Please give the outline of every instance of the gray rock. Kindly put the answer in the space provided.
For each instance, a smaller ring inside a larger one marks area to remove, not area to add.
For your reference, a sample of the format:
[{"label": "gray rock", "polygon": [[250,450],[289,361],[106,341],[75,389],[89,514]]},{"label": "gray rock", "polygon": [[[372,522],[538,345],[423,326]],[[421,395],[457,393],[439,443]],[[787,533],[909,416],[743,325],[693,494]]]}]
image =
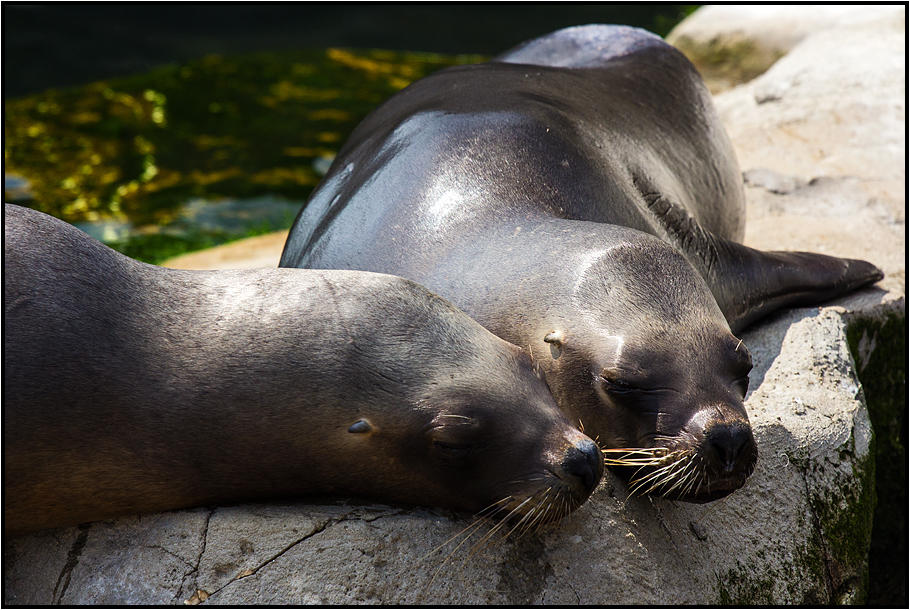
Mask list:
[{"label": "gray rock", "polygon": [[[685,53],[705,77],[713,93],[717,93],[754,78],[762,73],[811,34],[823,30],[840,26],[854,26],[901,13],[904,8],[896,6],[855,5],[704,5],[680,24],[667,36],[667,40]],[[775,89],[763,90],[769,101],[775,98]]]},{"label": "gray rock", "polygon": [[[717,98],[748,179],[747,244],[766,249],[806,249],[872,260],[889,274],[881,284],[824,307],[780,312],[743,334],[756,362],[747,405],[759,448],[759,466],[744,488],[722,501],[702,506],[628,495],[627,488],[609,473],[588,502],[562,522],[522,536],[491,531],[491,526],[447,511],[326,499],[315,502],[202,508],[96,523],[4,541],[4,602],[8,604],[147,603],[333,603],[656,604],[761,603],[774,604],[854,602],[864,600],[874,490],[871,428],[855,364],[844,339],[848,324],[884,316],[904,316],[903,109],[903,29],[888,21],[809,35],[760,79]],[[872,334],[859,342],[860,367],[874,354],[879,340]],[[778,97],[755,94],[763,85]]]},{"label": "gray rock", "polygon": [[563,522],[526,536],[494,534],[485,542],[489,523],[470,535],[473,519],[444,511],[335,501],[319,504],[246,505],[180,511],[94,523],[82,529],[68,528],[7,542],[5,567],[5,603],[74,604],[178,603],[191,600],[222,604],[277,603],[357,603],[634,604],[746,602],[785,603],[827,603],[862,579],[868,536],[867,524],[850,530],[860,554],[843,549],[841,524],[859,514],[871,524],[870,426],[850,355],[841,339],[844,323],[837,309],[789,311],[744,336],[756,359],[755,386],[747,401],[760,449],[758,469],[744,488],[721,503],[697,505],[627,495],[626,487],[609,474],[588,503]]},{"label": "gray rock", "polygon": [[[754,80],[715,97],[715,104],[733,142],[746,179],[747,211],[745,243],[762,250],[806,250],[872,261],[882,268],[887,277],[878,285],[899,294],[905,294],[905,167],[905,10],[848,27],[838,26],[809,35],[769,70]],[[784,91],[774,103],[759,103],[763,90]]]}]

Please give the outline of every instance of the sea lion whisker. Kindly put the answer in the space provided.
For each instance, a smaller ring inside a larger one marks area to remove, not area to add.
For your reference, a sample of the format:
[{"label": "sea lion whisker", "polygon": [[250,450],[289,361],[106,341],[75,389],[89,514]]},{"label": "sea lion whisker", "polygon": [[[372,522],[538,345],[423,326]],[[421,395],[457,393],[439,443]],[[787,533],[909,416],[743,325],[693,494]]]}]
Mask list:
[{"label": "sea lion whisker", "polygon": [[[479,530],[482,525],[495,517],[497,513],[506,510],[507,506],[497,506],[505,504],[514,500],[514,496],[507,496],[495,502],[478,513],[474,522],[467,526],[421,558],[421,560],[437,552],[453,541],[464,535],[463,540],[453,549],[448,553],[446,557],[440,565],[430,582],[431,585],[440,570],[451,558],[457,550],[467,542],[474,533]],[[501,527],[502,522],[494,527],[491,532]]]},{"label": "sea lion whisker", "polygon": [[499,511],[504,510],[504,506],[497,506],[500,505],[505,505],[516,499],[514,496],[509,495],[504,497],[478,512],[475,516],[480,517],[490,517],[495,516],[496,512]]},{"label": "sea lion whisker", "polygon": [[666,478],[662,478],[661,480],[654,482],[647,490],[642,493],[642,495],[659,495],[662,497],[667,494],[662,489],[665,484],[666,484],[667,480]]},{"label": "sea lion whisker", "polygon": [[535,503],[518,521],[506,537],[511,536],[514,531],[519,531],[519,538],[531,527],[540,514],[542,509],[548,502],[552,486],[532,496]]},{"label": "sea lion whisker", "polygon": [[523,515],[505,535],[503,539],[508,538],[517,532],[518,539],[520,540],[527,532],[530,528],[541,509],[542,505],[539,501],[533,506]]},{"label": "sea lion whisker", "polygon": [[[503,517],[499,521],[475,546],[474,549],[480,544],[484,542],[491,536],[508,524],[511,519],[516,515],[521,514],[522,508],[534,499],[534,496],[529,496],[515,506]],[[509,507],[504,507],[503,510],[504,510]]]},{"label": "sea lion whisker", "polygon": [[535,516],[526,523],[522,532],[519,536],[519,540],[527,533],[537,533],[543,528],[555,521],[551,516],[560,514],[561,506],[565,506],[565,499],[562,494],[557,493],[553,494],[551,488],[543,499],[537,504]]},{"label": "sea lion whisker", "polygon": [[[682,456],[684,452],[672,452],[658,459],[653,460],[641,465],[630,477],[630,485],[639,481],[647,482],[655,477],[660,476],[660,473],[675,466],[679,461],[678,456]],[[655,471],[647,475],[641,479],[636,479],[641,471],[645,468],[652,465],[656,467]]]},{"label": "sea lion whisker", "polygon": [[[623,462],[634,463],[656,463],[669,458],[673,455],[669,454],[662,450],[647,451],[638,449],[640,450],[602,450],[605,462],[614,462],[619,463]],[[610,453],[618,453],[620,457],[609,457]]]},{"label": "sea lion whisker", "polygon": [[[496,506],[516,499],[512,496],[508,496],[495,502],[481,512],[493,510],[492,515],[479,517],[471,524],[426,555],[422,559],[439,550],[468,531],[468,533],[456,547],[450,551],[434,573],[426,589],[428,590],[441,570],[459,548],[465,544],[475,532],[479,530],[480,526],[495,517],[496,513],[507,510],[508,506]],[[512,516],[518,512],[533,496],[527,498],[510,511],[473,545],[462,563],[462,568],[471,557],[496,543],[496,541],[490,539],[507,524]],[[501,538],[507,538],[515,528]]]},{"label": "sea lion whisker", "polygon": [[649,454],[663,452],[667,450],[662,447],[654,446],[656,447],[640,447],[618,448],[611,448],[603,449],[604,452],[638,453],[645,453]]},{"label": "sea lion whisker", "polygon": [[642,471],[645,467],[643,466],[638,469],[633,475],[629,482],[630,487],[637,488],[663,476],[666,470],[672,468],[672,463],[655,469],[638,478],[638,473]]},{"label": "sea lion whisker", "polygon": [[[445,541],[418,559],[422,560],[439,551],[450,543],[468,532],[466,539],[470,537],[480,526],[489,519],[486,517],[478,516],[473,522]],[[464,543],[462,542],[459,546]]]},{"label": "sea lion whisker", "polygon": [[[468,553],[468,554],[463,563],[465,563],[477,553],[488,548],[487,542],[489,542],[494,535],[505,527],[511,517],[517,509],[513,509],[505,517],[500,520],[486,533],[476,542],[472,546]],[[522,504],[527,503],[526,499]]]},{"label": "sea lion whisker", "polygon": [[436,417],[443,418],[462,419],[466,420],[470,422],[474,422],[477,420],[474,418],[458,414],[441,413]]},{"label": "sea lion whisker", "polygon": [[[544,517],[539,523],[535,531],[538,532],[545,527],[560,520],[568,514],[575,505],[575,500],[566,494],[560,494],[558,493],[555,500],[550,499]],[[554,514],[552,518],[546,518],[550,513]]]},{"label": "sea lion whisker", "polygon": [[548,479],[548,476],[544,474],[537,474],[535,475],[529,475],[520,479],[513,480],[511,483],[515,483],[534,482]]},{"label": "sea lion whisker", "polygon": [[[662,480],[659,485],[663,487],[661,490],[660,495],[667,497],[675,490],[683,488],[695,480],[694,474],[695,470],[683,470],[677,477],[668,477]],[[665,486],[670,485],[669,488]]]},{"label": "sea lion whisker", "polygon": [[[460,537],[464,536],[462,540],[449,552],[438,566],[426,587],[425,592],[432,585],[441,570],[450,560],[455,554],[487,520],[486,518],[478,518],[472,523],[431,551],[419,559],[422,560],[437,552],[450,543]],[[403,573],[408,570],[402,570]]]},{"label": "sea lion whisker", "polygon": [[[702,456],[699,456],[697,465],[693,460],[693,483],[697,482],[697,486],[695,487],[694,494],[697,495],[700,491],[702,486],[705,481],[706,477],[705,478],[704,460]],[[688,493],[692,493],[692,486],[690,483]]]},{"label": "sea lion whisker", "polygon": [[519,540],[526,534],[533,529],[536,534],[542,527],[548,523],[547,516],[553,509],[553,498],[551,494],[552,488],[550,488],[545,495],[537,505],[534,510],[536,513],[533,518],[529,520],[524,524],[522,532],[519,535]]},{"label": "sea lion whisker", "polygon": [[[672,475],[675,470],[679,468],[679,461],[675,462],[672,462],[659,467],[640,478],[634,478],[630,480],[630,485],[637,484],[644,484],[660,478],[668,474]],[[644,467],[638,469],[633,477],[637,475]]]},{"label": "sea lion whisker", "polygon": [[[698,478],[694,469],[686,469],[677,478],[672,481],[673,484],[666,488],[663,493],[664,496],[668,496],[676,490],[680,489],[680,495],[686,495]],[[666,483],[669,484],[671,480]]]},{"label": "sea lion whisker", "polygon": [[553,487],[551,486],[534,495],[535,503],[519,521],[508,535],[519,530],[519,539],[536,525],[541,525],[546,523],[546,516],[550,511],[554,498]]},{"label": "sea lion whisker", "polygon": [[687,495],[690,489],[692,484],[698,480],[698,469],[693,459],[692,460],[690,455],[678,473],[674,473],[673,476],[675,481],[673,485],[664,491],[663,495],[668,495],[678,488],[684,488],[682,495]]},{"label": "sea lion whisker", "polygon": [[682,494],[687,495],[693,495],[697,496],[700,492],[703,486],[704,481],[704,477],[698,475],[697,470],[694,475],[682,492]]},{"label": "sea lion whisker", "polygon": [[[485,517],[479,517],[470,524],[419,559],[421,561],[440,550],[453,541],[460,537],[464,536],[462,540],[448,553],[437,568],[423,592],[427,592],[434,582],[442,568],[447,564],[454,555],[471,537],[482,525],[489,520]],[[401,571],[399,575],[405,573],[407,569]]]},{"label": "sea lion whisker", "polygon": [[519,540],[529,533],[535,535],[539,533],[541,529],[550,523],[549,515],[554,511],[554,507],[552,500],[543,505],[538,508],[537,514],[534,519],[529,522],[519,536]]},{"label": "sea lion whisker", "polygon": [[653,458],[609,458],[605,460],[605,465],[618,466],[634,466],[638,465],[645,466],[658,464],[660,460]]},{"label": "sea lion whisker", "polygon": [[683,480],[690,475],[686,472],[691,461],[683,457],[660,468],[636,481],[639,487],[644,486],[647,482],[652,485],[644,494],[651,494],[659,490],[673,480],[675,483],[671,490],[663,490],[660,495],[665,496],[674,488],[680,485]]},{"label": "sea lion whisker", "polygon": [[[687,496],[698,496],[707,479],[704,470],[704,460],[700,455],[697,464],[693,463],[692,474],[693,474],[692,478],[683,493]],[[711,487],[709,483],[707,487]]]}]

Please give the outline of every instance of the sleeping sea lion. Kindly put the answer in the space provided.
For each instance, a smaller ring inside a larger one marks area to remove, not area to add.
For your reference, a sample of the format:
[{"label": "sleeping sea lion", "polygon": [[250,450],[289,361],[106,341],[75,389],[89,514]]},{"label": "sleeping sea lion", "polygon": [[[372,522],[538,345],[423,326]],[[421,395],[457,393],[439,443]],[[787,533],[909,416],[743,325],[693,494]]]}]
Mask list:
[{"label": "sleeping sea lion", "polygon": [[560,411],[526,353],[491,334],[449,303],[409,280],[375,273],[276,269],[224,271],[178,271],[141,263],[117,253],[64,222],[18,206],[6,205],[4,249],[4,529],[16,534],[124,515],[240,501],[259,501],[308,494],[357,495],[504,517],[526,526],[553,521],[578,507],[595,488],[603,472],[603,454]]},{"label": "sleeping sea lion", "polygon": [[624,26],[591,25],[565,29],[525,43],[486,63],[445,69],[412,84],[381,105],[354,130],[292,227],[279,266],[367,270],[405,276],[444,296],[498,336],[533,351],[561,408],[608,452],[616,452],[637,489],[697,503],[720,498],[740,487],[754,468],[757,451],[743,403],[752,362],[736,332],[770,312],[783,307],[819,303],[883,277],[870,263],[807,253],[760,252],[742,245],[745,213],[742,177],[731,145],[700,75],[682,54],[651,33]]}]

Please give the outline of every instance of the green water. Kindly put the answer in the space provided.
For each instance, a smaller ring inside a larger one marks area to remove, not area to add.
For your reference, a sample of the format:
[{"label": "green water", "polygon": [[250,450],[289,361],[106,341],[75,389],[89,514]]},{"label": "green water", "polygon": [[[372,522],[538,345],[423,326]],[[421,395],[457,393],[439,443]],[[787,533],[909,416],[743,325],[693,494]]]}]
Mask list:
[{"label": "green water", "polygon": [[246,236],[287,228],[350,132],[375,106],[415,80],[446,66],[484,61],[482,56],[331,49],[257,54],[230,57],[210,56],[188,63],[164,67],[145,74],[45,92],[5,103],[5,172],[14,179],[5,190],[6,198],[71,222],[126,254],[150,262]]},{"label": "green water", "polygon": [[[509,5],[466,10],[453,6],[408,5],[335,12],[326,7],[286,12],[243,10],[224,16],[174,9],[164,17],[137,7],[102,12],[87,5],[66,12],[26,7],[10,12],[15,25],[7,41],[19,61],[10,62],[12,88],[32,82],[73,82],[70,73],[80,67],[113,70],[123,62],[134,65],[168,56],[184,56],[196,48],[224,48],[226,53],[168,65],[134,76],[112,78],[77,87],[59,88],[4,102],[5,200],[58,216],[133,258],[155,263],[176,255],[248,236],[288,228],[349,133],[378,104],[417,79],[447,66],[484,61],[483,55],[450,55],[401,51],[321,49],[234,54],[229,49],[295,46],[327,39],[383,40],[407,48],[509,48],[517,35],[529,38],[574,23],[599,22],[632,23],[663,35],[699,5]],[[61,47],[36,44],[35,40],[60,40]],[[61,52],[60,48],[74,49],[79,61]],[[244,27],[235,22],[242,15],[249,21]]]}]

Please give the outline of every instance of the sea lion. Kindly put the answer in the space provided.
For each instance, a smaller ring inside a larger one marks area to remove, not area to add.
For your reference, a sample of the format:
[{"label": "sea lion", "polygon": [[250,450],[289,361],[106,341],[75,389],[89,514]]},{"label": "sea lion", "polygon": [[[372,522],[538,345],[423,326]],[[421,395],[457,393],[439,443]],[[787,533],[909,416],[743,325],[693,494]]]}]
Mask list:
[{"label": "sea lion", "polygon": [[18,206],[6,205],[4,251],[4,529],[15,534],[118,516],[194,506],[312,494],[356,495],[500,516],[524,525],[554,521],[579,506],[595,488],[603,473],[603,457],[595,443],[577,430],[557,407],[528,354],[498,338],[444,300],[407,279],[361,272],[272,269],[225,271],[178,271],[141,263],[117,253],[64,222]]},{"label": "sea lion", "polygon": [[745,217],[743,185],[735,154],[700,76],[682,54],[647,31],[621,26],[591,25],[564,29],[521,45],[487,63],[449,68],[416,82],[382,104],[355,129],[293,225],[280,262],[282,267],[343,268],[391,273],[415,280],[451,301],[500,337],[529,349],[540,362],[558,405],[608,452],[620,450],[618,463],[634,466],[620,473],[642,490],[693,502],[715,500],[740,487],[754,468],[757,451],[743,403],[751,364],[749,353],[733,333],[777,308],[821,302],[883,277],[870,263],[807,253],[760,252],[741,245]]}]

